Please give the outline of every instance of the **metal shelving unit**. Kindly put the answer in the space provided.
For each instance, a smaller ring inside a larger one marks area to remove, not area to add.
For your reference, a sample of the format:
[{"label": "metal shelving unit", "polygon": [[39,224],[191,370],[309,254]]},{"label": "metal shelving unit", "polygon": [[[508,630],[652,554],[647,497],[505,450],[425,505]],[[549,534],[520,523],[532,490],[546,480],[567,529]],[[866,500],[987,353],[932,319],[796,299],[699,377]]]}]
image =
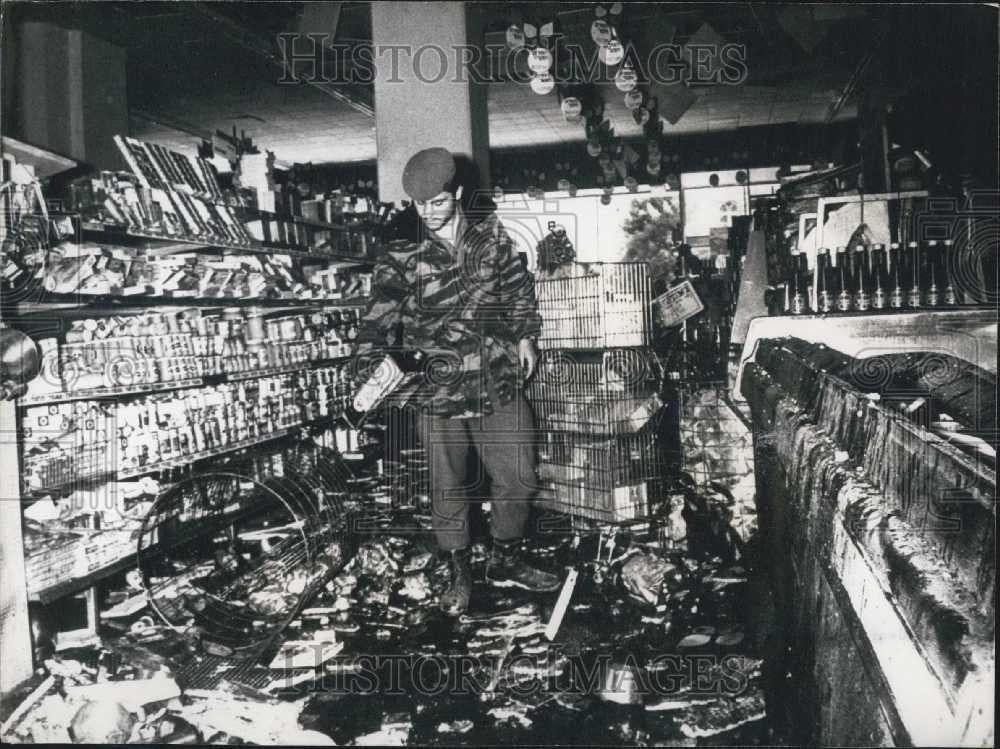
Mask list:
[{"label": "metal shelving unit", "polygon": [[[168,236],[132,227],[72,217],[77,240],[128,251],[126,255],[149,259],[182,253],[217,255],[251,254],[289,257],[295,267],[321,265],[364,272],[374,264],[369,252],[377,238],[377,221],[348,226],[281,216],[239,207],[240,221],[263,221],[256,233],[298,240],[301,244],[252,240],[241,242],[215,236]],[[16,290],[2,306],[7,322],[21,320],[26,331],[40,329],[46,317],[73,320],[142,313],[160,308],[188,307],[217,313],[227,308],[259,308],[265,318],[287,313],[364,308],[368,298],[309,298],[271,288],[268,298],[135,294],[59,294],[46,291],[39,278]],[[102,452],[104,442],[76,456],[70,449],[46,468],[45,478],[66,479],[62,487],[50,486],[30,494],[39,497],[60,489],[98,488],[102,482],[131,480],[154,474],[197,476],[189,470],[194,465],[206,466],[263,445],[280,442],[306,429],[335,423],[336,415],[305,420],[303,415],[265,434],[139,466],[121,467],[108,463],[114,451]],[[3,524],[18,538],[16,544],[3,540],[3,556],[17,556],[17,565],[4,564],[5,574],[14,571],[24,598],[48,606],[65,597],[87,592],[90,627],[96,626],[96,585],[136,564],[136,543],[115,559],[112,553],[88,558],[91,564],[77,564],[70,575],[61,563],[48,568],[49,557],[36,558],[35,570],[51,571],[51,577],[37,577],[29,598],[26,588],[21,501],[3,504],[16,514]],[[41,394],[1,404],[3,421],[10,433],[22,435],[20,409],[92,400],[106,402],[234,382],[243,382],[343,364],[347,355],[268,367],[157,382]],[[25,652],[27,661],[17,679],[31,674],[31,656],[25,604],[16,628],[4,628],[5,653]],[[246,506],[218,518],[228,525],[261,510],[255,492],[238,500]],[[76,540],[59,541],[39,552],[57,558],[61,548],[71,555],[84,549],[79,533]],[[37,170],[41,178],[76,164],[54,157]],[[11,465],[22,462],[21,446],[10,442]],[[21,497],[24,487],[18,486],[5,490],[5,496]],[[34,151],[19,148],[18,159]],[[117,548],[117,536],[107,540]],[[98,535],[103,531],[93,528],[87,532]],[[336,252],[336,248],[365,251]],[[5,152],[12,144],[4,138]],[[210,532],[207,525],[197,532]]]}]

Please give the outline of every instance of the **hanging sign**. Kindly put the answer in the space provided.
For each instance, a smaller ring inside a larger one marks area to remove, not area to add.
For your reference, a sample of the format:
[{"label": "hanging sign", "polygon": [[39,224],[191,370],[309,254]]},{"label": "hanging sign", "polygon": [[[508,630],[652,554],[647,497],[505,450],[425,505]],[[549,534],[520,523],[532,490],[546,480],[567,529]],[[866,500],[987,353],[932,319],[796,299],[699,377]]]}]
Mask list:
[{"label": "hanging sign", "polygon": [[686,280],[669,289],[652,301],[654,313],[658,321],[665,327],[672,327],[680,324],[691,317],[699,313],[704,309],[704,305],[694,288],[690,280]]}]

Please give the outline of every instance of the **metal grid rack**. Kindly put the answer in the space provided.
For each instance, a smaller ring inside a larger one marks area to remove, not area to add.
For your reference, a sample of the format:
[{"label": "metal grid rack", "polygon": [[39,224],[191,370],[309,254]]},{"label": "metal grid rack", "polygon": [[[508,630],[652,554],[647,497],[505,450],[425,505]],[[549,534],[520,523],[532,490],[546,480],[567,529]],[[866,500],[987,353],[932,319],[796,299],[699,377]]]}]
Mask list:
[{"label": "metal grid rack", "polygon": [[651,286],[646,263],[593,263],[573,266],[580,271],[573,276],[537,280],[535,286],[538,308],[543,321],[539,344],[544,349],[600,349],[644,346],[648,343],[651,326]]},{"label": "metal grid rack", "polygon": [[658,494],[657,485],[667,471],[658,425],[662,414],[660,392],[664,374],[657,358],[645,348],[650,342],[651,287],[646,263],[576,264],[565,277],[536,280],[536,294],[543,323],[540,343],[543,353],[539,369],[527,392],[543,433],[539,450],[539,477],[543,489],[538,502],[544,507],[603,525],[624,525],[647,521]]},{"label": "metal grid rack", "polygon": [[249,471],[219,471],[195,475],[168,488],[158,497],[144,519],[138,541],[138,565],[150,605],[164,623],[178,631],[186,631],[193,622],[221,652],[199,653],[180,666],[180,673],[200,686],[213,686],[221,678],[261,679],[266,671],[259,667],[303,602],[350,556],[349,520],[338,495],[342,494],[351,475],[346,466],[327,450],[322,453],[296,449],[286,454],[283,470],[260,481],[252,478]]},{"label": "metal grid rack", "polygon": [[637,431],[653,416],[662,404],[659,398],[659,389],[662,378],[662,365],[652,353],[638,349],[619,349],[601,352],[574,352],[555,350],[543,351],[536,376],[529,385],[527,394],[534,407],[540,429],[574,432],[593,435],[628,434]]},{"label": "metal grid rack", "polygon": [[552,497],[540,500],[543,506],[575,516],[609,524],[622,524],[646,519],[650,511],[657,481],[664,475],[664,461],[655,429],[648,427],[637,434],[601,439],[594,439],[567,432],[548,432],[540,447],[539,476],[544,486],[551,491]]}]

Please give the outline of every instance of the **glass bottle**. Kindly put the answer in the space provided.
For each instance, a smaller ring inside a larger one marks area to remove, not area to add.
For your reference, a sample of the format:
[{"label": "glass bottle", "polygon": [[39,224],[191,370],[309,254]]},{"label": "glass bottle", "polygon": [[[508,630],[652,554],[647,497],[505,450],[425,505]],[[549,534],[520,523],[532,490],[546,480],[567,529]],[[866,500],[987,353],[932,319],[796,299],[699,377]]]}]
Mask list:
[{"label": "glass bottle", "polygon": [[906,302],[908,307],[917,308],[922,307],[922,293],[921,282],[922,268],[920,247],[918,241],[912,241],[908,243],[906,250],[906,259],[905,263],[908,271],[907,276],[909,283]]},{"label": "glass bottle", "polygon": [[940,251],[940,243],[936,240],[929,240],[925,248],[924,259],[925,266],[924,271],[925,278],[923,282],[925,290],[924,299],[925,307],[939,307],[941,298]]},{"label": "glass bottle", "polygon": [[894,241],[890,246],[890,257],[891,289],[889,301],[891,309],[900,309],[904,307],[905,298],[903,288],[905,282],[906,276],[904,265],[904,255],[901,245]]},{"label": "glass bottle", "polygon": [[954,240],[948,239],[943,241],[943,251],[940,259],[941,267],[943,272],[944,286],[942,297],[942,302],[944,306],[955,306],[959,303],[957,290],[954,283],[953,276],[953,271],[956,261],[954,254]]},{"label": "glass bottle", "polygon": [[837,286],[836,307],[839,312],[849,312],[852,308],[852,275],[850,265],[850,259],[848,251],[846,247],[842,246],[837,248],[836,253],[836,262],[837,274],[836,272]]},{"label": "glass bottle", "polygon": [[818,312],[825,314],[833,311],[834,307],[833,295],[831,291],[833,287],[833,270],[831,263],[829,248],[820,248],[817,254],[817,300]]},{"label": "glass bottle", "polygon": [[867,249],[863,244],[856,245],[853,259],[855,296],[855,308],[860,311],[868,311],[871,307],[871,294],[873,286],[870,259]]},{"label": "glass bottle", "polygon": [[880,243],[872,245],[870,261],[870,272],[872,287],[871,292],[872,308],[878,310],[885,309],[888,305],[888,293],[889,279],[885,246]]},{"label": "glass bottle", "polygon": [[806,314],[809,310],[808,277],[809,273],[807,256],[805,252],[793,253],[795,265],[791,278],[790,311],[793,315]]}]

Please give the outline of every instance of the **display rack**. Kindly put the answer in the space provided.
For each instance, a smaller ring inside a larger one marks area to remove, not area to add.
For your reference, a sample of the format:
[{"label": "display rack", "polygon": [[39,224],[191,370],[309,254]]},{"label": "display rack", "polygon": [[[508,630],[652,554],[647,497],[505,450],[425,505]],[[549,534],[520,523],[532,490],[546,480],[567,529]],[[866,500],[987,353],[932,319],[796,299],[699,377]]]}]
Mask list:
[{"label": "display rack", "polygon": [[649,354],[651,288],[646,263],[568,264],[551,278],[540,277],[535,285],[542,325],[540,344],[545,349],[538,373],[527,390],[544,436],[540,444],[538,473],[542,483],[541,505],[581,520],[602,525],[627,525],[647,521],[656,498],[655,483],[664,474],[657,427],[663,403],[658,397],[664,376],[658,360]]},{"label": "display rack", "polygon": [[[352,276],[344,283],[340,273],[365,273],[371,266],[379,222],[352,220],[343,225],[284,216],[241,206],[234,208],[241,221],[256,221],[266,240],[229,241],[213,229],[199,236],[152,231],[140,226],[95,219],[93,214],[69,214],[74,234],[67,234],[67,223],[58,230],[61,237],[97,245],[121,256],[151,263],[175,254],[196,253],[208,258],[197,262],[215,263],[212,257],[243,254],[261,256],[263,269],[269,267],[264,258],[279,257],[297,278],[307,278],[306,288],[264,285],[264,296],[193,296],[182,293],[151,294],[152,285],[142,293],[58,293],[46,291],[38,275],[4,301],[5,320],[31,333],[50,317],[61,321],[56,337],[60,356],[68,322],[153,313],[160,309],[188,307],[194,314],[218,315],[229,308],[243,309],[246,323],[255,315],[246,308],[260,308],[266,321],[284,313],[310,315],[325,311],[340,319],[334,310],[363,308],[368,300]],[[75,444],[39,462],[44,475],[66,480],[58,486],[36,487],[29,493],[35,497],[56,496],[76,489],[103,490],[102,484],[112,481],[131,481],[157,473],[171,481],[196,465],[209,469],[238,455],[248,457],[247,449],[273,444],[281,450],[289,449],[286,439],[313,427],[336,425],[339,411],[322,405],[322,410],[304,407],[292,423],[274,413],[267,417],[274,429],[252,436],[140,465],[113,466],[117,439],[112,428],[99,442]],[[299,347],[272,351],[271,340],[258,361],[274,364],[216,373],[210,363],[208,375],[172,377],[153,371],[152,381],[119,385],[109,379],[105,386],[26,394],[14,403],[1,404],[19,438],[13,452],[23,468],[36,457],[25,455],[22,422],[24,409],[93,401],[99,403],[124,403],[180,391],[195,391],[228,383],[249,384],[256,380],[313,371],[312,382],[320,382],[322,368],[343,368],[348,355],[330,356],[325,342],[318,350],[305,339],[283,337],[277,342]],[[45,574],[28,583],[27,599],[45,606],[86,591],[91,629],[95,626],[95,586],[136,564],[136,541],[129,532],[91,527],[66,534],[67,538],[41,545],[37,557],[24,559],[20,516],[8,526],[17,528],[18,545],[5,543],[5,552],[17,554],[23,561],[17,578],[25,580],[24,563]],[[255,495],[247,495],[244,506],[220,519],[231,524],[256,512]],[[329,282],[308,282],[315,270],[339,276]],[[50,176],[62,162],[48,160],[49,169],[36,167],[38,177]],[[95,543],[104,547],[81,563],[77,556]],[[4,503],[19,513],[28,503]],[[17,496],[28,496],[24,475]],[[13,649],[31,652],[26,643],[18,642]],[[11,140],[4,138],[4,151],[12,150]],[[202,195],[199,200],[220,200],[219,196]],[[317,350],[323,358],[297,359],[301,356],[314,356]],[[32,151],[19,148],[17,158]],[[140,358],[155,361],[155,357],[143,353]],[[271,235],[272,226],[280,224],[277,234]],[[345,346],[351,339],[339,337]],[[16,638],[27,641],[26,632]],[[169,375],[188,374],[172,370]],[[54,526],[50,532],[62,535]],[[142,379],[151,379],[143,370]]]},{"label": "display rack", "polygon": [[[323,262],[329,261],[360,265],[370,265],[374,262],[369,257],[352,255],[321,250],[309,251],[300,249],[293,245],[264,243],[245,243],[227,242],[215,239],[200,239],[150,233],[115,224],[93,221],[83,221],[81,225],[82,237],[90,241],[118,244],[130,242],[152,254],[160,255],[199,250],[226,250],[271,255],[287,255],[296,259]],[[347,227],[334,227],[338,230],[347,232],[352,231]]]}]

